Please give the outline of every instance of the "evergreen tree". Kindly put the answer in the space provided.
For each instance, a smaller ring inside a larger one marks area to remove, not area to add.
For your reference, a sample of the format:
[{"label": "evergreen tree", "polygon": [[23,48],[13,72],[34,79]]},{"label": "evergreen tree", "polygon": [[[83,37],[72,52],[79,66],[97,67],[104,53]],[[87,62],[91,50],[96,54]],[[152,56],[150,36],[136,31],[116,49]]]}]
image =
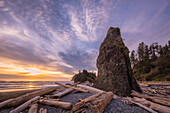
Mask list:
[{"label": "evergreen tree", "polygon": [[[169,40],[167,45],[166,43],[165,46],[158,45],[158,43],[153,43],[149,46],[144,44],[143,42],[139,44],[137,52],[137,56],[134,55],[136,55],[134,51],[131,52],[131,61],[134,65],[133,69],[134,75],[137,80],[145,80],[149,81],[154,80],[158,81],[163,80],[170,81],[170,61],[170,42]],[[139,60],[136,60],[137,59]]]},{"label": "evergreen tree", "polygon": [[146,59],[144,61],[148,63],[149,61],[149,52],[148,45],[145,45],[145,50],[144,57],[145,55],[144,59]]},{"label": "evergreen tree", "polygon": [[139,42],[138,51],[138,57],[139,61],[143,61],[144,59],[144,42],[140,43]]},{"label": "evergreen tree", "polygon": [[135,64],[135,53],[134,49],[131,53],[131,57],[130,58],[132,66],[132,68]]}]

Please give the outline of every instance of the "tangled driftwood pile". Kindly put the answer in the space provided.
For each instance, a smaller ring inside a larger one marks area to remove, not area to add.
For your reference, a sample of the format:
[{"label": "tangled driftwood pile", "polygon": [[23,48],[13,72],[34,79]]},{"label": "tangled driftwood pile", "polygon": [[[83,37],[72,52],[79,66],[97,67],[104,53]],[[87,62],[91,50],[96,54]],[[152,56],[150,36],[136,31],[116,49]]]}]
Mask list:
[{"label": "tangled driftwood pile", "polygon": [[[12,107],[17,107],[11,111],[9,112],[12,113],[19,113],[26,109],[26,108],[30,107],[28,113],[38,113],[38,103],[44,104],[46,105],[59,107],[65,109],[70,109],[72,113],[75,113],[81,111],[85,111],[90,110],[93,112],[102,113],[107,105],[108,105],[113,96],[113,93],[109,92],[105,92],[88,86],[82,85],[73,86],[57,83],[56,84],[66,88],[62,91],[58,91],[59,87],[51,87],[35,91],[27,93],[11,99],[9,95],[8,99],[0,103],[0,108],[4,108],[3,107],[7,108]],[[59,98],[70,93],[77,91],[85,93],[89,92],[92,93],[96,93],[96,94],[90,97],[80,101],[80,103],[77,103],[72,110],[72,103],[66,102],[62,102]],[[40,108],[39,113],[47,113],[47,109]],[[81,107],[83,106],[87,106],[85,108]],[[19,95],[17,93],[17,91],[15,95]],[[89,106],[90,102],[92,104]],[[8,97],[3,97],[6,98]]]},{"label": "tangled driftwood pile", "polygon": [[132,91],[131,96],[133,97],[128,97],[124,98],[122,98],[130,101],[130,102],[138,105],[142,107],[150,112],[154,113],[158,112],[165,113],[170,113],[170,90],[166,89],[166,86],[165,88],[161,87],[163,85],[157,85],[153,87],[151,87],[153,84],[142,83],[139,85],[144,86],[148,88],[142,88],[143,93],[139,93],[134,91]]},{"label": "tangled driftwood pile", "polygon": [[[165,92],[161,94],[157,93],[158,94],[155,94],[156,90],[155,88],[153,92],[151,89],[147,90],[147,89],[143,90],[143,94],[133,91],[131,94],[132,97],[119,97],[115,95],[111,92],[106,92],[96,88],[89,86],[80,84],[68,85],[57,83],[56,84],[60,86],[53,87],[49,87],[44,89],[39,90],[27,91],[17,94],[17,92],[14,93],[19,97],[11,96],[12,97],[9,96],[3,98],[8,99],[0,103],[0,108],[17,107],[11,111],[9,112],[12,113],[19,113],[23,111],[27,108],[29,108],[29,109],[28,113],[47,113],[47,109],[41,108],[40,108],[38,112],[38,103],[39,103],[51,106],[59,107],[65,109],[69,109],[71,113],[78,113],[82,112],[89,113],[102,113],[110,102],[113,97],[114,99],[118,98],[122,99],[125,103],[129,104],[133,104],[137,105],[150,112],[154,113],[158,112],[169,113],[170,111],[170,101],[169,92]],[[85,93],[90,92],[88,93],[93,93],[95,94],[83,100],[78,100],[81,102],[77,103],[73,108],[73,104],[69,102],[62,102],[60,98],[66,95],[71,93],[75,93],[76,92],[81,92]],[[2,97],[0,99],[4,100]]]}]

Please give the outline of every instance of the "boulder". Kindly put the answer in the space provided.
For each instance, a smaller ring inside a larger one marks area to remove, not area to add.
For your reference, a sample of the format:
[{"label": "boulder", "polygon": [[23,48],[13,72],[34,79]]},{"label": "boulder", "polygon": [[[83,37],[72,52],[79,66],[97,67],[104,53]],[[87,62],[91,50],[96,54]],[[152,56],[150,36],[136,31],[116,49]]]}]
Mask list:
[{"label": "boulder", "polygon": [[83,70],[82,74],[80,71],[79,74],[74,75],[72,79],[73,82],[74,80],[74,83],[79,83],[77,82],[82,83],[83,83],[87,81],[91,82],[92,84],[94,82],[96,78],[96,74],[91,72],[86,71],[88,70]]},{"label": "boulder", "polygon": [[133,76],[133,74],[129,58],[129,51],[127,47],[125,45],[121,37],[121,33],[119,28],[116,28],[110,27],[107,33],[107,35],[100,47],[99,55],[97,59],[97,61],[98,75],[94,84],[94,87],[107,91],[111,91],[115,94],[119,96],[129,96],[131,92],[131,90],[134,90],[138,92],[141,92],[141,88],[140,87]]}]

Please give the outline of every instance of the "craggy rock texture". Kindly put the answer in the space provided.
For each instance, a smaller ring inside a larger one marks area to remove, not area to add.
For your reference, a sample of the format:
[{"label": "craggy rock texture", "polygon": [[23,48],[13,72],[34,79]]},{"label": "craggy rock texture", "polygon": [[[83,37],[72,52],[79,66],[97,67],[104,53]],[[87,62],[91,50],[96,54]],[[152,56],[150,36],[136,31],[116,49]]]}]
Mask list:
[{"label": "craggy rock texture", "polygon": [[76,82],[75,83],[79,82],[82,83],[86,81],[88,81],[92,83],[95,81],[96,77],[95,73],[87,72],[87,70],[83,70],[82,74],[80,71],[79,74],[74,75],[72,79],[72,81]]},{"label": "craggy rock texture", "polygon": [[94,87],[107,91],[111,91],[115,94],[119,95],[120,96],[126,96],[130,95],[132,89],[138,92],[141,92],[141,90],[134,77],[133,76],[133,75],[129,58],[129,51],[128,49],[123,42],[121,36],[120,30],[121,29],[112,27],[108,29],[107,35],[100,47],[100,51],[97,60],[98,75],[95,82]]}]

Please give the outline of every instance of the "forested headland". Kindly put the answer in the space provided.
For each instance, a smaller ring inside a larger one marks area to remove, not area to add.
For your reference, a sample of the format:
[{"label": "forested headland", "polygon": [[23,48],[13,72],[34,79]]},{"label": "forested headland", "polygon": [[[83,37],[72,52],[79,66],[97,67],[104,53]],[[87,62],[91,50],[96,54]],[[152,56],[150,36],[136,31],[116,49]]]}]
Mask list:
[{"label": "forested headland", "polygon": [[132,50],[130,58],[131,62],[131,63],[133,70],[134,75],[137,80],[144,81],[170,81],[170,41],[168,41],[168,44],[163,45],[165,46],[160,45],[156,42],[151,44],[152,45],[148,45],[143,42],[139,43],[139,45],[137,51]]}]

